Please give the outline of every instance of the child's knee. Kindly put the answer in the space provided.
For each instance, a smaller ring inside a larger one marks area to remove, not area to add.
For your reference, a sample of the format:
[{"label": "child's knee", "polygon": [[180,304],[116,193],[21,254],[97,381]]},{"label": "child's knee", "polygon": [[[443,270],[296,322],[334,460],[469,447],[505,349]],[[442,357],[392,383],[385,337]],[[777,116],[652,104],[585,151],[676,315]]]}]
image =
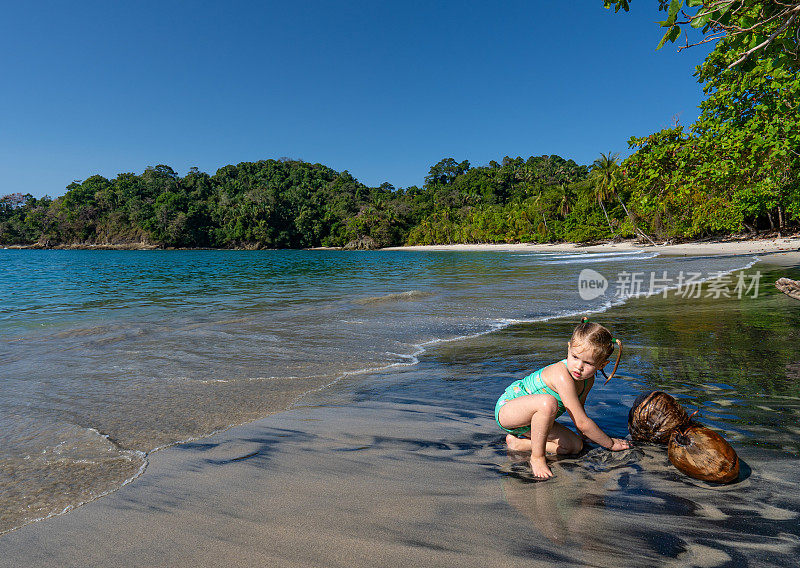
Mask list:
[{"label": "child's knee", "polygon": [[558,412],[558,403],[554,397],[550,395],[543,395],[538,399],[539,405],[538,411],[542,412],[547,415],[555,417]]}]

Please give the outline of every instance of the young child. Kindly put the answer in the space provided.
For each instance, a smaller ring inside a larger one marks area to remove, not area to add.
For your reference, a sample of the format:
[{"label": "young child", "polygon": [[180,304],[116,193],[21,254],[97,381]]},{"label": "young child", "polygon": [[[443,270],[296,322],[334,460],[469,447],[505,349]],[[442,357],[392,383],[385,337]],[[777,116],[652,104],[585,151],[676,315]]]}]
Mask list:
[{"label": "young child", "polygon": [[[584,405],[586,398],[594,383],[596,371],[605,367],[613,350],[613,339],[608,329],[585,318],[576,328],[569,342],[566,359],[545,367],[511,384],[499,399],[495,409],[496,420],[500,427],[508,433],[506,440],[509,449],[516,451],[531,451],[530,464],[534,477],[546,479],[553,475],[546,462],[545,453],[571,454],[580,452],[583,446],[582,437],[554,420],[566,411],[579,431],[589,439],[609,450],[616,451],[630,448],[629,441],[608,436],[585,414]],[[612,376],[616,372],[621,353],[621,341],[616,340],[619,349]]]}]

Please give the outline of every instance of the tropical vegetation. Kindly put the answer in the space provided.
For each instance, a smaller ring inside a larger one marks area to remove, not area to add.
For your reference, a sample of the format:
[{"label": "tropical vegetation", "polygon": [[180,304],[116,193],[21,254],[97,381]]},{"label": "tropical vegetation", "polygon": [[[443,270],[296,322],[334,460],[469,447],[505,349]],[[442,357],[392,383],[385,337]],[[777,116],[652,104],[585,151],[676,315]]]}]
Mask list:
[{"label": "tropical vegetation", "polygon": [[[64,196],[53,199],[13,193],[0,198],[0,244],[41,246],[117,244],[124,246],[280,248],[339,246],[355,243],[377,246],[409,244],[582,241],[634,236],[642,240],[689,238],[762,231],[794,231],[800,218],[800,1],[780,0],[659,0],[658,6],[668,17],[659,24],[667,30],[658,48],[690,28],[700,31],[694,44],[716,41],[715,49],[695,71],[705,93],[698,119],[690,125],[677,124],[654,133],[629,139],[631,155],[622,161],[617,154],[602,152],[590,166],[557,156],[507,157],[480,167],[448,157],[431,166],[422,187],[396,188],[389,183],[368,188],[346,171],[338,172],[325,165],[281,158],[225,166],[212,175],[193,168],[182,178],[168,165],[149,166],[142,174],[122,173],[110,180],[98,175],[68,185]],[[605,7],[629,11],[630,0],[604,0]]]}]

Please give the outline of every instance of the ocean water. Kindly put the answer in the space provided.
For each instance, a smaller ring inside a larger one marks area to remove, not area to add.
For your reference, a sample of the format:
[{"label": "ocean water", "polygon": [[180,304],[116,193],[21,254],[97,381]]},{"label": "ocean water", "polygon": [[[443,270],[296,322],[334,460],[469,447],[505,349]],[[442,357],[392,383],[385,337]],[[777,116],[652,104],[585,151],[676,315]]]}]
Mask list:
[{"label": "ocean water", "polygon": [[[629,296],[680,286],[689,296],[697,291],[709,306],[703,325],[715,319],[714,296],[756,296],[754,257],[662,257],[649,250],[612,253],[248,251],[56,251],[0,250],[0,533],[61,512],[116,489],[142,472],[152,450],[205,435],[313,400],[322,402],[352,377],[385,381],[385,370],[416,368],[423,354],[457,349],[457,358],[467,360],[473,345],[481,345],[481,364],[472,366],[466,376],[482,373],[502,383],[507,377],[492,367],[514,343],[503,339],[496,361],[492,356],[493,339],[551,319],[566,329],[579,317],[638,300]],[[525,336],[526,354],[538,345],[547,352],[570,336],[567,331],[561,339]],[[697,346],[681,336],[656,336],[665,353],[683,340],[689,350]],[[643,356],[632,343],[633,362],[643,368],[659,364],[657,355]],[[686,280],[705,281],[704,288],[685,288]],[[772,440],[772,444],[793,446],[791,441]],[[687,331],[698,324],[686,321]]]}]

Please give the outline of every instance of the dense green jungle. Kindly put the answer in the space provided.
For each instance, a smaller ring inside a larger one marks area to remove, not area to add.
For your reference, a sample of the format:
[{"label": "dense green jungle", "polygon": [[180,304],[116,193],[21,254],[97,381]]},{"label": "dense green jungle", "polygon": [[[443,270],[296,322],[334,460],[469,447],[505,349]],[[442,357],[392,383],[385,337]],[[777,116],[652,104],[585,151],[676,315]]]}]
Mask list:
[{"label": "dense green jungle", "polygon": [[[192,168],[183,178],[167,165],[148,167],[142,174],[122,173],[110,180],[98,175],[69,184],[64,195],[53,199],[12,192],[0,199],[0,245],[59,246],[115,245],[130,246],[249,248],[297,248],[323,246],[369,248],[408,244],[589,241],[630,237],[652,241],[763,232],[794,232],[800,220],[800,16],[800,3],[767,0],[659,1],[668,18],[659,24],[667,30],[662,41],[676,41],[685,27],[702,28],[703,34],[725,33],[695,73],[705,92],[698,117],[691,125],[678,124],[644,136],[629,138],[630,155],[622,161],[617,154],[600,152],[592,164],[582,165],[556,155],[508,158],[479,167],[448,157],[431,166],[422,187],[396,188],[389,182],[367,188],[347,171],[338,172],[324,165],[285,158],[227,165],[211,175]],[[628,0],[603,0],[607,8],[629,10]]]}]

